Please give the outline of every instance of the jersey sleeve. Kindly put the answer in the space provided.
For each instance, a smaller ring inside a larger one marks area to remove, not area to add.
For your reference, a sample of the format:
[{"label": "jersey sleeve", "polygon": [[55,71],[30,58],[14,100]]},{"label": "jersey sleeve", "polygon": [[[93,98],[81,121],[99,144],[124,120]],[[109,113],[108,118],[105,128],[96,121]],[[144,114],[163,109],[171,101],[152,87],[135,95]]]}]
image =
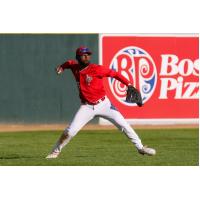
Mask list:
[{"label": "jersey sleeve", "polygon": [[127,86],[130,84],[130,81],[122,75],[119,73],[111,69],[109,69],[103,66],[99,66],[99,68],[98,72],[101,77],[112,77],[116,79],[121,82]]},{"label": "jersey sleeve", "polygon": [[72,68],[73,65],[77,63],[76,62],[75,60],[67,60],[66,62],[60,65],[63,69],[63,70]]}]

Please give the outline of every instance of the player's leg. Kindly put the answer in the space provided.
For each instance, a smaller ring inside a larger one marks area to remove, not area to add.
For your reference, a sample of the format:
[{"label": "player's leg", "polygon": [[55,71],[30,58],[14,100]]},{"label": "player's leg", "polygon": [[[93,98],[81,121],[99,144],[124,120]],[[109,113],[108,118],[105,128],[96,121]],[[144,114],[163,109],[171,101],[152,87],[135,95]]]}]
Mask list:
[{"label": "player's leg", "polygon": [[67,145],[72,138],[76,135],[81,128],[91,120],[94,118],[94,111],[92,107],[93,106],[86,105],[82,105],[76,114],[69,127],[66,128],[56,143],[51,152],[46,158],[56,158],[60,153],[63,147]]},{"label": "player's leg", "polygon": [[138,149],[144,148],[143,147],[143,145],[140,138],[139,137],[136,133],[127,122],[121,114],[117,111],[111,110],[109,114],[107,115],[105,115],[101,116],[108,120],[112,123],[120,130],[125,133],[125,134],[131,141],[136,147]]},{"label": "player's leg", "polygon": [[155,154],[155,150],[150,148],[144,147],[141,141],[141,140],[137,134],[128,123],[124,118],[119,111],[117,111],[115,107],[111,104],[109,100],[108,100],[105,105],[101,112],[101,117],[102,117],[109,120],[111,122],[120,130],[125,133],[125,134],[131,141],[135,146],[137,149],[139,153],[144,154],[153,155]]},{"label": "player's leg", "polygon": [[139,137],[129,124],[127,122],[121,114],[117,111],[111,111],[110,115],[105,117],[107,119],[115,125],[120,130],[125,133],[125,134],[131,141],[135,146],[140,154],[155,155],[156,151],[154,149],[143,146],[143,145],[140,138]]}]

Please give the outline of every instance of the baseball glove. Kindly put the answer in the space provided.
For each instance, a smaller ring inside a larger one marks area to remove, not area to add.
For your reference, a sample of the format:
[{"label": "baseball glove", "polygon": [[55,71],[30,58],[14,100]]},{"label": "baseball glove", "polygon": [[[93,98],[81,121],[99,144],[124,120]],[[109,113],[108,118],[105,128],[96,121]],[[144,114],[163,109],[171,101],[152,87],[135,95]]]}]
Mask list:
[{"label": "baseball glove", "polygon": [[135,103],[140,107],[143,105],[142,100],[142,98],[140,93],[137,89],[132,86],[128,86],[126,100],[126,102],[131,103]]}]

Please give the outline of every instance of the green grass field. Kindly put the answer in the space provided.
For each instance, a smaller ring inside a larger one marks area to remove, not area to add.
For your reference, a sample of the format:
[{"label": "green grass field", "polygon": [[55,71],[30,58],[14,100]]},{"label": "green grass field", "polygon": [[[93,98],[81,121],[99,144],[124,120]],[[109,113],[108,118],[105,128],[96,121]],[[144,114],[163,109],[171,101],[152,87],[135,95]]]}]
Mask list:
[{"label": "green grass field", "polygon": [[87,130],[80,131],[76,137],[64,148],[59,158],[51,160],[46,160],[45,157],[49,152],[53,145],[57,140],[61,133],[60,131],[17,132],[0,133],[0,166],[199,166],[199,130],[195,128],[192,129],[164,129],[146,130],[140,129],[136,130],[138,134],[141,138],[144,144],[153,147],[157,150],[157,155],[152,157],[148,156],[143,156],[137,153],[136,149],[123,133],[117,130],[85,131]]}]

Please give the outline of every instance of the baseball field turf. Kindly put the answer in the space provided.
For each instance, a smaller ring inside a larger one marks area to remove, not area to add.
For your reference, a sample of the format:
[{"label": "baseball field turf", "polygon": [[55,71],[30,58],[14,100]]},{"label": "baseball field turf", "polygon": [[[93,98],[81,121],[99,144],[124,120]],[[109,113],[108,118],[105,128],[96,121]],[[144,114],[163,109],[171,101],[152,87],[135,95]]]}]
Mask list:
[{"label": "baseball field turf", "polygon": [[0,166],[199,166],[199,129],[195,128],[187,129],[135,129],[145,145],[155,148],[157,151],[157,155],[152,157],[148,156],[143,156],[137,153],[136,149],[123,133],[117,130],[81,130],[63,150],[60,156],[56,159],[50,160],[46,160],[45,157],[49,152],[52,147],[57,140],[61,133],[61,131],[38,131],[16,132],[0,132]]}]

